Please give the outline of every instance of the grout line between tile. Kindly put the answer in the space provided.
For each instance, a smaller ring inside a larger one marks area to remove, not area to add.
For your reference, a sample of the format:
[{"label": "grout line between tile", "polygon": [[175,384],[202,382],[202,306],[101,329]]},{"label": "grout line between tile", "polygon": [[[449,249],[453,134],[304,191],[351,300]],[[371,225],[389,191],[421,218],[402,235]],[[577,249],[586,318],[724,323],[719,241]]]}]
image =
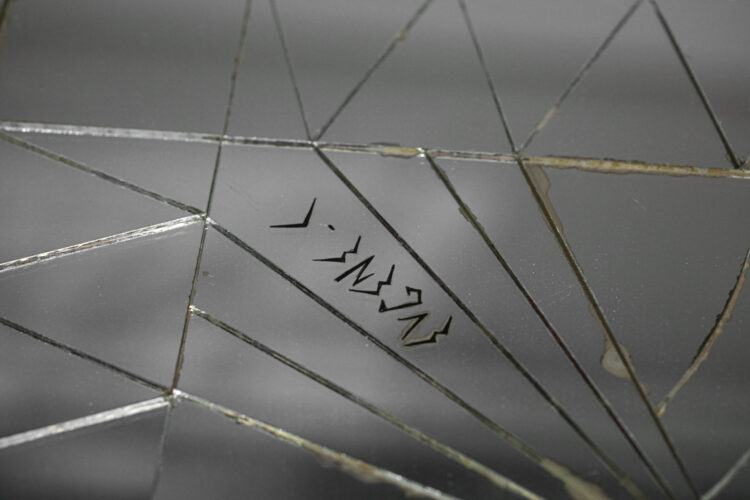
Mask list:
[{"label": "grout line between tile", "polygon": [[[223,136],[215,134],[88,126],[77,126],[28,122],[0,121],[0,132],[78,136],[135,139],[189,143],[217,143],[222,142],[226,145],[242,147],[266,147],[300,149],[312,149],[316,147],[324,151],[351,153],[364,153],[408,157],[417,156],[422,150],[434,158],[448,158],[462,160],[490,162],[505,166],[517,166],[515,158],[512,154],[413,147],[409,146],[397,147],[387,145],[334,143],[328,142],[241,136]],[[661,175],[680,177],[705,177],[709,178],[750,179],[750,157],[747,165],[740,169],[722,169],[641,162],[642,161],[576,157],[552,156],[523,156],[524,163],[558,169],[575,169],[583,171],[607,174],[628,174]]]}]

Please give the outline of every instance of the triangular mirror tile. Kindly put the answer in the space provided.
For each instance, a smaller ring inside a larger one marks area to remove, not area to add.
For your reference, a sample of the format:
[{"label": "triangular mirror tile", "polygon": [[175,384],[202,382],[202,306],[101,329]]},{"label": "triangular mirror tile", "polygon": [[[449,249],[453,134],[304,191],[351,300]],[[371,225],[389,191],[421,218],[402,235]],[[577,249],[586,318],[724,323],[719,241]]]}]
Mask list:
[{"label": "triangular mirror tile", "polygon": [[49,0],[30,4],[22,2],[8,7],[0,56],[0,114],[3,119],[59,123],[174,130],[221,132],[230,88],[229,82],[240,34],[244,1],[234,0],[216,6],[195,2],[182,4],[177,8],[169,2],[150,2],[135,9],[129,0],[120,0],[106,3],[83,0],[63,4]]},{"label": "triangular mirror tile", "polygon": [[0,241],[0,262],[4,263],[13,260],[184,217],[187,213],[102,180],[14,145],[0,141],[0,153],[3,159],[3,167],[0,171],[0,226],[3,231],[3,237]]},{"label": "triangular mirror tile", "polygon": [[581,68],[594,54],[628,11],[632,2],[625,0],[565,0],[552,3],[542,0],[516,0],[501,3],[491,0],[470,0],[467,4],[470,17],[483,51],[487,67],[502,101],[504,111],[517,146],[521,145],[576,76]]},{"label": "triangular mirror tile", "polygon": [[718,168],[732,168],[709,116],[650,4],[644,1],[542,131],[536,137],[527,151],[529,155],[555,155],[573,157],[589,157]]},{"label": "triangular mirror tile", "polygon": [[[747,424],[750,420],[750,394],[747,389],[747,382],[750,378],[750,365],[747,361],[747,355],[750,351],[750,337],[747,332],[750,321],[750,290],[743,288],[744,275],[740,277],[740,287],[733,299],[727,298],[729,309],[722,329],[713,331],[713,336],[706,332],[706,341],[699,347],[694,345],[695,361],[681,364],[681,369],[693,372],[676,391],[666,406],[662,419],[675,438],[676,445],[683,451],[687,465],[694,476],[700,491],[706,493],[727,473],[750,448],[750,438],[747,433]],[[748,470],[746,466],[734,480],[739,484],[748,485]],[[736,498],[727,492],[716,498]]]},{"label": "triangular mirror tile", "polygon": [[354,97],[322,138],[327,141],[351,143],[395,143],[406,146],[435,147],[447,149],[508,152],[510,148],[507,143],[500,118],[461,10],[457,2],[446,0],[438,0],[430,5],[401,42]]},{"label": "triangular mirror tile", "polygon": [[[192,318],[180,386],[183,390],[341,452],[395,472],[427,485],[460,497],[492,496],[505,493],[485,477],[435,451],[367,410],[237,338],[200,318]],[[345,349],[338,356],[330,349],[320,348],[316,354],[305,353],[305,346],[282,354],[323,376],[338,379],[345,390],[355,391],[358,397],[378,403],[378,407],[387,410],[398,409],[408,422],[429,419],[427,428],[451,422],[452,431],[443,428],[440,435],[454,434],[451,440],[463,444],[474,441],[475,447],[469,451],[469,457],[480,452],[485,460],[494,453],[498,455],[487,465],[493,467],[512,461],[514,454],[500,443],[492,442],[491,434],[483,429],[476,433],[476,425],[424,390],[415,392],[412,387],[428,389],[425,384],[379,352],[371,352],[366,344],[347,332],[338,335]],[[324,322],[318,321],[318,314],[308,319],[309,329],[284,333],[285,323],[271,330],[275,335],[266,335],[260,329],[255,337],[285,336],[291,338],[320,334],[319,346],[329,345]],[[455,436],[458,427],[472,437],[482,436],[491,443],[482,448],[477,441]],[[522,484],[539,475],[532,472],[519,479]],[[425,396],[418,406],[413,403],[420,394]],[[349,362],[360,364],[361,371],[349,366]],[[253,311],[255,303],[251,301],[246,307]]]},{"label": "triangular mirror tile", "polygon": [[0,316],[158,383],[168,386],[171,382],[190,290],[202,225],[196,222],[190,225],[160,234],[93,249],[21,268],[0,272]]},{"label": "triangular mirror tile", "polygon": [[363,0],[348,1],[342,0],[326,0],[313,3],[301,3],[290,0],[275,0],[306,116],[313,135],[319,130],[378,59],[397,35],[415,15],[424,0],[390,0],[374,3]]},{"label": "triangular mirror tile", "polygon": [[727,179],[678,178],[663,176],[620,176],[547,169],[550,201],[563,225],[564,232],[619,341],[627,347],[638,372],[650,389],[655,404],[679,378],[724,307],[728,294],[734,286],[750,241],[750,235],[743,221],[730,219],[729,215],[750,207],[750,186]]},{"label": "triangular mirror tile", "polygon": [[747,83],[750,79],[750,54],[747,49],[750,45],[750,35],[743,22],[750,17],[750,3],[727,0],[721,0],[708,3],[694,0],[660,0],[659,4],[677,40],[719,120],[741,163],[750,160],[750,107]]},{"label": "triangular mirror tile", "polygon": [[237,76],[236,85],[229,122],[228,133],[234,135],[279,138],[307,139],[302,117],[295,95],[294,88],[286,62],[282,46],[270,5],[269,0],[256,0],[250,3],[250,18],[240,66]]},{"label": "triangular mirror tile", "polygon": [[158,138],[145,139],[52,135],[42,134],[14,134],[23,140],[65,157],[176,201],[201,209],[205,207],[217,153],[217,144],[169,141]]},{"label": "triangular mirror tile", "polygon": [[162,432],[166,410],[163,408],[79,429],[0,450],[0,495],[4,498],[106,498],[119,499],[148,498],[151,493],[158,462],[159,444]]},{"label": "triangular mirror tile", "polygon": [[160,500],[188,498],[220,498],[224,499],[265,498],[329,498],[334,491],[337,498],[403,498],[404,492],[389,484],[361,481],[332,464],[328,465],[313,454],[295,445],[276,438],[248,425],[238,423],[222,414],[189,401],[179,401],[171,414],[168,433],[166,437],[162,469],[154,498]]},{"label": "triangular mirror tile", "polygon": [[0,438],[63,421],[69,420],[151,398],[157,395],[154,391],[92,362],[74,356],[56,347],[44,343],[4,324],[0,324],[0,378],[3,388],[0,392]]}]

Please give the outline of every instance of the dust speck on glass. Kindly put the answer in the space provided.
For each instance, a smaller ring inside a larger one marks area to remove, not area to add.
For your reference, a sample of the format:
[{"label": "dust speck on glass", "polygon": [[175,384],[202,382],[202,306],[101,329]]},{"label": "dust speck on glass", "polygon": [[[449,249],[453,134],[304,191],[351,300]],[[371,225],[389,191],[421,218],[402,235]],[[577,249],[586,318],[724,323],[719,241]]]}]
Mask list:
[{"label": "dust speck on glass", "polygon": [[750,489],[750,295],[745,285],[750,264],[750,100],[749,3],[729,0],[384,0],[94,1],[0,0],[0,441],[0,498],[575,498],[743,498]]}]

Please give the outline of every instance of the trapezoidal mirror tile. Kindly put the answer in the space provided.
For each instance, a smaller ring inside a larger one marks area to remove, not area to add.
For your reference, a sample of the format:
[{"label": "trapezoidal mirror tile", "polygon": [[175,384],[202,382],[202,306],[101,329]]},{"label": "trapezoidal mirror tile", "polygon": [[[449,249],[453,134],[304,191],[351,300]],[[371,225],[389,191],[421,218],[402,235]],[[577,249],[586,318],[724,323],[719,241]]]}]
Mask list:
[{"label": "trapezoidal mirror tile", "polygon": [[176,499],[188,497],[217,497],[228,499],[253,497],[266,498],[325,498],[333,494],[353,498],[401,498],[411,493],[426,498],[449,498],[408,478],[378,469],[370,464],[342,455],[337,451],[326,448],[286,431],[212,403],[187,395],[176,406],[172,413],[165,445],[162,469],[153,499]]},{"label": "trapezoidal mirror tile", "polygon": [[46,336],[163,385],[171,383],[185,315],[202,224],[194,222],[164,233],[92,249],[24,267],[6,270],[0,274],[0,315]]},{"label": "trapezoidal mirror tile", "polygon": [[501,100],[516,146],[521,146],[582,70],[624,20],[629,19],[632,2],[627,0],[564,0],[555,2],[519,0],[500,2],[492,0],[469,0],[467,4],[470,19],[474,26],[491,76]]},{"label": "trapezoidal mirror tile", "polygon": [[61,346],[41,341],[38,332],[32,332],[19,325],[15,325],[0,317],[0,378],[3,382],[0,394],[0,404],[2,415],[0,422],[0,437],[4,437],[144,400],[156,396],[156,392],[94,362],[71,354]]},{"label": "trapezoidal mirror tile", "polygon": [[189,213],[145,197],[65,164],[39,155],[20,146],[0,141],[0,153],[3,159],[3,167],[0,173],[0,225],[4,233],[0,246],[0,262],[4,263],[122,233],[184,217]]},{"label": "trapezoidal mirror tile", "polygon": [[238,0],[212,7],[196,1],[178,3],[162,0],[135,4],[130,1],[109,2],[106,6],[94,1],[78,0],[62,5],[54,1],[22,2],[8,6],[0,55],[0,115],[3,119],[158,129],[221,132],[230,86],[230,76],[242,26],[243,2]]},{"label": "trapezoidal mirror tile", "polygon": [[490,87],[485,76],[461,8],[457,2],[449,0],[438,0],[431,3],[380,66],[363,85],[337,118],[320,137],[327,141],[361,144],[378,143],[396,143],[404,146],[499,152],[506,152],[510,150]]},{"label": "trapezoidal mirror tile", "polygon": [[526,149],[527,154],[599,158],[712,168],[733,168],[720,138],[695,88],[649,2],[643,2],[622,28],[547,124]]},{"label": "trapezoidal mirror tile", "polygon": [[[150,401],[124,408],[121,416],[109,421],[104,414],[93,415],[90,422],[84,422],[84,427],[61,432],[16,446],[0,449],[0,493],[5,498],[73,498],[96,497],[121,499],[132,498],[148,498],[152,491],[159,460],[160,437],[163,430],[166,411],[164,401]],[[137,413],[132,416],[127,416],[128,411]]]},{"label": "trapezoidal mirror tile", "polygon": [[158,136],[145,139],[38,134],[14,134],[19,138],[72,161],[113,176],[117,178],[193,208],[204,209],[207,202],[212,174],[215,165],[218,145],[214,143],[193,143],[165,140]]},{"label": "trapezoidal mirror tile", "polygon": [[750,16],[750,7],[747,3],[724,0],[713,2],[661,0],[659,4],[670,27],[700,85],[705,92],[709,102],[733,149],[740,164],[745,163],[745,168],[750,167],[747,163],[750,158],[750,106],[747,83],[750,79],[750,56],[746,49],[750,44],[750,34],[741,27],[742,21]]}]

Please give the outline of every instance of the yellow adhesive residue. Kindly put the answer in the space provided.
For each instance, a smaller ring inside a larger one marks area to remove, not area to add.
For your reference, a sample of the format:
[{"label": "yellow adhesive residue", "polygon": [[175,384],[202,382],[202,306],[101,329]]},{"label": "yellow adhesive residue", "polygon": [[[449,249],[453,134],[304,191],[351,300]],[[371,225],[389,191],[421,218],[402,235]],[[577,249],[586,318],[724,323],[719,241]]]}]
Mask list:
[{"label": "yellow adhesive residue", "polygon": [[414,157],[420,154],[420,150],[417,148],[400,146],[401,144],[384,142],[373,142],[367,146],[372,149],[372,151],[385,157],[410,158]]},{"label": "yellow adhesive residue", "polygon": [[[527,165],[526,170],[540,197],[555,226],[556,226],[561,234],[563,231],[563,226],[561,221],[553,206],[549,197],[549,192],[551,188],[551,181],[542,167],[537,165]],[[549,229],[554,232],[554,229],[549,223],[545,217],[545,223],[547,223]]]},{"label": "yellow adhesive residue", "polygon": [[[626,365],[620,357],[614,345],[608,338],[605,332],[605,328],[591,304],[589,304],[589,312],[599,324],[602,329],[604,340],[604,347],[600,362],[605,371],[618,378],[625,380],[630,380],[630,376],[627,369]],[[619,344],[620,349],[629,364],[633,366],[632,360],[630,354],[623,344]],[[650,394],[650,389],[646,384],[641,382],[641,387],[645,394]]]},{"label": "yellow adhesive residue", "polygon": [[[611,342],[605,340],[604,350],[601,357],[601,365],[607,372],[614,376],[622,379],[629,380],[630,377],[626,367],[614,346]],[[629,362],[631,362],[630,356],[627,350],[621,345],[621,350]]]},{"label": "yellow adhesive residue", "polygon": [[541,465],[551,474],[558,479],[563,482],[565,489],[572,499],[577,500],[600,500],[609,498],[605,492],[598,486],[582,479],[574,474],[567,468],[547,458],[541,460]]}]

